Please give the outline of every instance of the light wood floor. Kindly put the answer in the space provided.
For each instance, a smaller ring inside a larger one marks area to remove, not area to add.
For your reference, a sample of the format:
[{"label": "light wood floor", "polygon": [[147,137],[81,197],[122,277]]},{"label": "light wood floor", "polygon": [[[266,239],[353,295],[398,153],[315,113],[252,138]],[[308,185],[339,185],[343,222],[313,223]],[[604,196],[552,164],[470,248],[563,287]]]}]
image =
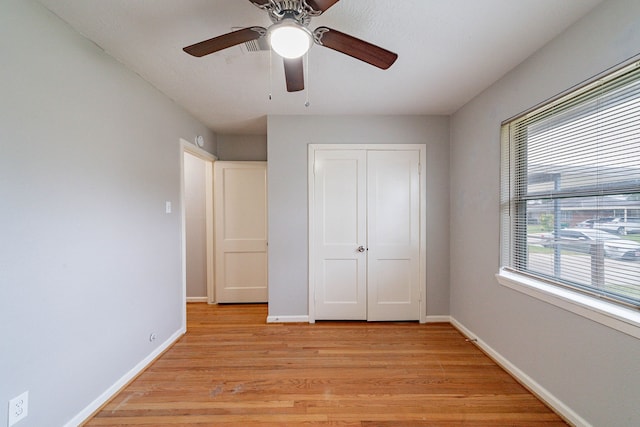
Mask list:
[{"label": "light wood floor", "polygon": [[188,304],[188,333],[89,421],[86,426],[124,426],[129,425],[172,426],[312,426],[316,425],[381,427],[400,426],[566,426],[562,420],[448,324],[337,322],[319,322],[315,324],[266,324],[267,309],[265,305],[226,305]]}]

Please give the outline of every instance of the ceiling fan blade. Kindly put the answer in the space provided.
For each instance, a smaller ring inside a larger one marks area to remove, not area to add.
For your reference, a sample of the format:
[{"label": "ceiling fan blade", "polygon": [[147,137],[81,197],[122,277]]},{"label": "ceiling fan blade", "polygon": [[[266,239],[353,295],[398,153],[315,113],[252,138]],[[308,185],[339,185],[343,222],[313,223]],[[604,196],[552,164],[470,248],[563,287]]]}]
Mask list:
[{"label": "ceiling fan blade", "polygon": [[313,9],[315,11],[320,13],[324,12],[339,1],[340,0],[306,0],[307,5]]},{"label": "ceiling fan blade", "polygon": [[399,55],[375,45],[338,31],[325,27],[319,27],[314,32],[314,37],[317,44],[340,52],[365,62],[382,69],[388,69],[396,60]]},{"label": "ceiling fan blade", "polygon": [[266,34],[266,29],[262,27],[250,27],[235,31],[207,40],[182,48],[185,52],[193,56],[200,57],[237,45],[249,41],[258,39]]},{"label": "ceiling fan blade", "polygon": [[304,72],[303,61],[302,57],[298,58],[290,59],[284,58],[285,77],[288,92],[293,92],[300,91],[304,89]]},{"label": "ceiling fan blade", "polygon": [[260,8],[262,8],[267,5],[270,4],[270,0],[248,0],[255,5]]}]

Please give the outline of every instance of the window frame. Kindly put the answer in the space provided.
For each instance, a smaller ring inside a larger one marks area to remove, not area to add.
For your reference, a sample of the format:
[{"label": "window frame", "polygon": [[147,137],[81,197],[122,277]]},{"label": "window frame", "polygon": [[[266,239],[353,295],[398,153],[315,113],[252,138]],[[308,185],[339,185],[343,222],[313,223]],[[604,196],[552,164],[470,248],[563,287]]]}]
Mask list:
[{"label": "window frame", "polygon": [[[527,174],[527,167],[514,168],[515,156],[528,156],[526,147],[513,147],[510,142],[505,144],[513,130],[508,127],[527,115],[536,113],[571,99],[578,100],[590,92],[596,86],[602,84],[602,80],[613,81],[619,76],[628,73],[632,67],[640,68],[640,61],[635,57],[555,97],[503,122],[501,132],[501,174],[500,205],[501,229],[500,247],[501,266],[496,276],[499,284],[590,319],[640,339],[640,305],[632,306],[589,290],[589,288],[565,284],[558,280],[520,268],[526,261],[521,259],[528,252],[516,249],[527,244],[527,213],[526,202],[532,195],[522,194],[527,185],[515,185],[515,181],[528,182],[521,175],[518,179],[517,174]],[[575,197],[575,193],[560,191],[550,198]],[[554,230],[558,234],[560,221],[555,221]],[[520,159],[521,164],[526,164],[526,160]],[[527,137],[517,139],[523,141]]]}]

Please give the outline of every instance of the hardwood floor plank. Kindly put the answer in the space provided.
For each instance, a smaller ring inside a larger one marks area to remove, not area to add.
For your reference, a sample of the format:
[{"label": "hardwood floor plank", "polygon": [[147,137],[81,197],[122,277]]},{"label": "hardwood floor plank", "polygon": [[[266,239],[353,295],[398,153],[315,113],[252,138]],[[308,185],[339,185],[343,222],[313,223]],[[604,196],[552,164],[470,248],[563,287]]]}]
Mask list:
[{"label": "hardwood floor plank", "polygon": [[87,422],[86,426],[279,426],[344,426],[348,427],[429,426],[566,426],[559,417],[498,366],[449,324],[338,322],[319,322],[315,324],[266,324],[267,305],[211,305],[188,304],[188,333]]}]

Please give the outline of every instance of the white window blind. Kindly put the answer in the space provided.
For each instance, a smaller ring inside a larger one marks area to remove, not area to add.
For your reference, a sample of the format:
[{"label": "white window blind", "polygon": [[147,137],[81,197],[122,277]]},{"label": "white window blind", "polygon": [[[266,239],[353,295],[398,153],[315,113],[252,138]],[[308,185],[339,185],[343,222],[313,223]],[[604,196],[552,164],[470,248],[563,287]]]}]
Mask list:
[{"label": "white window blind", "polygon": [[637,62],[524,115],[506,122],[502,129],[502,183],[501,187],[502,261],[503,268],[532,276],[556,285],[570,288],[640,309],[640,62]]}]

